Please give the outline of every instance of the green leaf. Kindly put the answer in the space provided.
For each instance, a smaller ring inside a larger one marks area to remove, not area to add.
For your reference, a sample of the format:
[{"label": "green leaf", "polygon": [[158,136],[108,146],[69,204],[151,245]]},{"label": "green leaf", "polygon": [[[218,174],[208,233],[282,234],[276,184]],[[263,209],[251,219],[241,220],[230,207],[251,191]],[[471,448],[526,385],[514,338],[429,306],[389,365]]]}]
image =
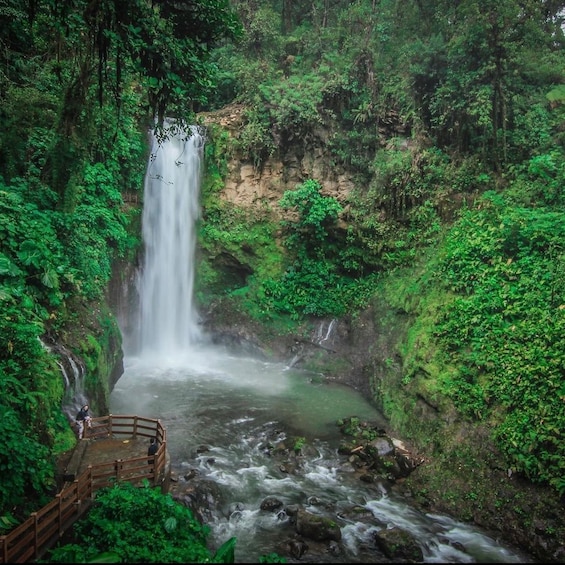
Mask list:
[{"label": "green leaf", "polygon": [[22,275],[22,271],[9,259],[4,255],[0,253],[0,275],[7,276],[18,276]]},{"label": "green leaf", "polygon": [[105,552],[101,553],[93,558],[86,561],[88,563],[119,563],[122,561],[118,553],[112,552]]},{"label": "green leaf", "polygon": [[223,544],[216,552],[213,558],[215,562],[220,563],[235,563],[235,546],[238,538],[232,537]]}]

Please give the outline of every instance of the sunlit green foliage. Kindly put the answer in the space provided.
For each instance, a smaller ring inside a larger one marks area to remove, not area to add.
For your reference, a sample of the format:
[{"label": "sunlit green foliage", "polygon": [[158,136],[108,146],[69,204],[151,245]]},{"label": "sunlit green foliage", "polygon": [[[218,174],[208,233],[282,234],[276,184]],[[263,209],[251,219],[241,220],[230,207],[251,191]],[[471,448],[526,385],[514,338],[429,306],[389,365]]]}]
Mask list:
[{"label": "sunlit green foliage", "polygon": [[[260,1],[261,13],[244,2],[234,2],[247,34],[243,51],[223,45],[219,59],[227,65],[233,99],[247,104],[238,149],[260,172],[268,157],[284,160],[297,147],[324,148],[326,161],[355,180],[336,217],[320,194],[310,193],[304,200],[290,190],[280,204],[295,213],[280,225],[281,242],[286,250],[282,272],[263,278],[259,286],[235,289],[231,294],[244,293],[250,306],[256,293],[262,312],[275,312],[299,319],[348,313],[369,298],[375,282],[397,271],[418,265],[426,281],[436,280],[426,312],[411,311],[419,301],[410,294],[420,288],[420,280],[401,279],[399,304],[417,317],[405,343],[406,384],[429,368],[437,391],[443,387],[466,417],[488,422],[513,465],[536,481],[547,481],[563,491],[555,421],[562,423],[562,361],[556,343],[562,328],[562,230],[556,226],[563,220],[565,96],[560,85],[564,69],[562,17],[559,4],[479,1],[452,2],[442,0],[407,4],[399,11],[397,2],[336,2],[282,3],[280,35],[263,18],[275,3]],[[474,202],[488,190],[509,197],[498,202],[493,193],[476,207]],[[436,255],[445,233],[449,239],[446,255]],[[460,209],[468,210],[450,232]],[[533,399],[543,372],[549,375]],[[545,414],[527,428],[536,411]],[[455,296],[449,309],[442,304]],[[421,265],[424,255],[433,258]]]},{"label": "sunlit green foliage", "polygon": [[493,418],[498,422],[493,433],[517,470],[522,471],[532,480],[549,482],[562,492],[565,455],[565,417],[563,368],[565,364],[562,341],[565,322],[565,213],[542,208],[528,209],[512,206],[502,198],[491,194],[482,199],[478,210],[466,212],[450,233],[438,273],[439,279],[456,297],[438,322],[438,333],[458,371],[442,383],[445,392],[453,398],[461,412],[480,420]]},{"label": "sunlit green foliage", "polygon": [[170,495],[163,495],[158,488],[151,488],[146,481],[145,487],[139,488],[127,483],[120,483],[97,492],[95,504],[86,517],[75,524],[73,534],[78,543],[62,546],[51,551],[48,562],[87,562],[102,553],[109,552],[116,554],[123,563],[195,563],[218,562],[228,563],[233,561],[215,561],[206,544],[210,529],[195,519],[191,510],[183,505],[174,501]]},{"label": "sunlit green foliage", "polygon": [[[60,545],[49,552],[43,563],[219,563],[236,563],[237,541],[235,537],[229,538],[214,552],[208,549],[207,542],[211,527],[199,522],[189,508],[173,499],[170,494],[163,494],[158,486],[152,488],[146,479],[140,488],[126,482],[118,483],[97,491],[94,505],[83,519],[74,524],[72,535],[75,542]],[[260,556],[260,563],[286,563],[285,559],[274,553]]]},{"label": "sunlit green foliage", "polygon": [[335,198],[323,196],[320,191],[322,187],[318,181],[310,179],[297,186],[295,190],[285,192],[279,204],[283,210],[290,210],[299,215],[296,220],[287,220],[284,225],[288,231],[286,243],[290,250],[294,250],[299,254],[314,256],[318,253],[323,253],[323,246],[329,238],[331,229],[336,227],[337,220],[342,207]]},{"label": "sunlit green foliage", "polygon": [[281,209],[289,211],[289,219],[283,223],[284,236],[283,243],[288,250],[288,267],[278,278],[263,279],[262,284],[262,292],[259,297],[264,310],[287,314],[297,320],[305,316],[341,316],[351,307],[359,308],[370,294],[371,277],[363,281],[358,281],[353,273],[339,260],[340,236],[336,221],[343,208],[335,198],[322,196],[320,182],[310,179],[297,186],[295,190],[285,192],[280,202]]},{"label": "sunlit green foliage", "polygon": [[207,208],[205,219],[200,228],[200,233],[203,249],[214,254],[221,252],[226,260],[223,271],[208,271],[205,262],[201,265],[202,270],[198,275],[198,286],[205,292],[217,292],[228,293],[252,283],[250,276],[260,280],[270,274],[279,272],[282,254],[274,236],[274,227],[265,216],[249,214],[242,210],[228,206],[222,206],[215,208]]}]

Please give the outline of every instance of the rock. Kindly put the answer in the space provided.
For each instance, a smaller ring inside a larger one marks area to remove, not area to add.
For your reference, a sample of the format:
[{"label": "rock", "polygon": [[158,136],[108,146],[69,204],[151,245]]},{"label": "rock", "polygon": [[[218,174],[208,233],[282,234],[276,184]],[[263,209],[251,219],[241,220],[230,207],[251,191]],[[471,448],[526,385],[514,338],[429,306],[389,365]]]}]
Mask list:
[{"label": "rock", "polygon": [[289,554],[296,559],[300,559],[309,549],[308,545],[302,540],[298,539],[290,539],[287,544],[287,549]]},{"label": "rock", "polygon": [[318,515],[314,515],[302,509],[298,511],[296,519],[296,532],[300,535],[318,541],[323,541],[327,540],[340,541],[342,536],[341,530],[336,522],[328,518]]},{"label": "rock", "polygon": [[399,528],[396,527],[388,529],[383,529],[375,532],[373,538],[377,547],[383,552],[385,556],[398,562],[409,563],[422,563],[424,556],[420,546],[412,535]]},{"label": "rock", "polygon": [[283,507],[283,502],[278,499],[274,497],[267,497],[261,502],[260,507],[262,511],[275,512]]}]

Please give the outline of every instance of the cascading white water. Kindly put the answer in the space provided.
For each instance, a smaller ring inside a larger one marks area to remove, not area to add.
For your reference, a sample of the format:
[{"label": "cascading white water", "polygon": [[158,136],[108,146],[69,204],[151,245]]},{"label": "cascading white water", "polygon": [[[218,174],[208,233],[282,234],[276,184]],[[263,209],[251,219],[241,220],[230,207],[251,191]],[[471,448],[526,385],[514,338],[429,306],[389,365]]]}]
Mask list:
[{"label": "cascading white water", "polygon": [[83,405],[89,403],[86,396],[84,379],[86,371],[84,364],[74,353],[62,344],[40,340],[42,346],[55,356],[56,362],[60,368],[62,377],[64,382],[65,390],[62,402],[62,410],[67,416],[69,421],[73,422],[78,411]]},{"label": "cascading white water", "polygon": [[174,132],[169,124],[170,137],[162,143],[153,135],[151,153],[145,179],[142,229],[144,248],[144,260],[139,279],[140,319],[140,355],[172,359],[183,355],[188,347],[200,337],[197,312],[193,300],[194,266],[196,221],[200,214],[199,199],[201,175],[201,160],[204,143],[203,131],[194,126],[188,131]]}]

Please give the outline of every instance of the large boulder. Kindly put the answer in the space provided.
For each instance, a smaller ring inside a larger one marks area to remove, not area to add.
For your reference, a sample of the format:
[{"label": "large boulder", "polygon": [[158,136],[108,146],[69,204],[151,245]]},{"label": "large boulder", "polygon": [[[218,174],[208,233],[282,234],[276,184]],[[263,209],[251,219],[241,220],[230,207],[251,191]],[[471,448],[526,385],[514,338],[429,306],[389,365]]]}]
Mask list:
[{"label": "large boulder", "polygon": [[340,541],[342,536],[340,527],[332,519],[310,513],[303,509],[299,509],[296,516],[296,532],[301,536],[312,539],[316,541]]}]

